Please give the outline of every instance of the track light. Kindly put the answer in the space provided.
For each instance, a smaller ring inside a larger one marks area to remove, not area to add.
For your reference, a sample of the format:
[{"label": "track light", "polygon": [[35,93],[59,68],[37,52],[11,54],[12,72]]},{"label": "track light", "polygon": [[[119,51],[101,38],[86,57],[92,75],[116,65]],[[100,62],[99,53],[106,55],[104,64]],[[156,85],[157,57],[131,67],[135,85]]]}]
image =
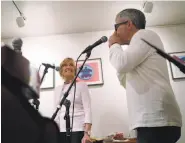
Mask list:
[{"label": "track light", "polygon": [[20,27],[24,27],[25,23],[24,22],[24,18],[21,16],[16,18],[16,22],[19,28]]},{"label": "track light", "polygon": [[153,9],[153,3],[151,2],[146,2],[148,1],[144,2],[143,7],[143,9],[145,13],[151,13]]},{"label": "track light", "polygon": [[20,14],[20,16],[16,18],[16,22],[19,28],[20,27],[24,27],[25,23],[24,21],[26,20],[25,16],[23,14],[19,9],[13,0],[12,1],[13,3],[17,9]]}]

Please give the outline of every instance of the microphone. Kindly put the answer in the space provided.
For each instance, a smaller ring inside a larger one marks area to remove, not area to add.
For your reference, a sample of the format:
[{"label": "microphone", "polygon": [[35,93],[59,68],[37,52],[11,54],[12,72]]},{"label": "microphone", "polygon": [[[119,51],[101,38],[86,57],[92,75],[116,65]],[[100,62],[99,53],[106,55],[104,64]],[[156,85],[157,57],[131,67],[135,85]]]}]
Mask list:
[{"label": "microphone", "polygon": [[21,52],[22,48],[23,42],[21,38],[14,38],[12,42],[12,44],[14,51],[18,52],[19,53],[23,53]]},{"label": "microphone", "polygon": [[82,54],[86,53],[90,51],[95,47],[101,44],[106,42],[108,39],[106,36],[102,36],[104,37],[100,37],[102,38],[100,39],[93,44],[88,46],[82,53]]},{"label": "microphone", "polygon": [[181,72],[184,73],[185,73],[185,65],[178,60],[180,59],[177,60],[176,58],[172,57],[166,53],[162,50],[153,45],[144,39],[140,39],[150,46],[155,49],[158,54],[164,58],[171,62],[178,67]]},{"label": "microphone", "polygon": [[59,71],[60,69],[60,67],[56,67],[56,66],[49,64],[43,63],[41,64],[49,68],[56,69],[54,70]]}]

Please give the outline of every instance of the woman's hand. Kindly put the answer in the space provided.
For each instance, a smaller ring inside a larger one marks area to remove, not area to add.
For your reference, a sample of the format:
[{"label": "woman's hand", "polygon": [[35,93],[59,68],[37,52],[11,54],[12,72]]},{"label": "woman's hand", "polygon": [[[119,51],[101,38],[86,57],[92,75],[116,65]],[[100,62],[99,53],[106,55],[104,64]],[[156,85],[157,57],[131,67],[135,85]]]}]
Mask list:
[{"label": "woman's hand", "polygon": [[90,137],[88,134],[84,133],[84,137],[82,139],[82,143],[86,143],[91,142]]}]

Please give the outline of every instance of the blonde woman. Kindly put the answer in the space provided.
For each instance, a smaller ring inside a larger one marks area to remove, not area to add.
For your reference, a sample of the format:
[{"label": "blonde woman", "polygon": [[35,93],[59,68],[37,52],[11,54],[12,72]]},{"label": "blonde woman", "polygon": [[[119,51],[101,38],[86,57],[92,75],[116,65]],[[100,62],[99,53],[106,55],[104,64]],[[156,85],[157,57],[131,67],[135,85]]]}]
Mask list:
[{"label": "blonde woman", "polygon": [[[90,134],[92,122],[91,115],[91,104],[89,92],[88,87],[85,82],[77,82],[76,85],[76,93],[74,105],[74,114],[73,125],[71,143],[85,143],[86,141],[90,141]],[[61,62],[60,66],[60,70],[59,72],[61,77],[64,81],[63,85],[56,87],[55,92],[55,109],[57,105],[58,105],[64,94],[70,85],[75,76],[75,72],[76,68],[75,65],[75,61],[71,58],[66,58]],[[55,120],[59,126],[60,130],[61,143],[65,143],[66,141],[66,122],[64,119],[66,109],[63,105],[60,111],[59,111],[57,116]],[[72,119],[72,113],[74,97],[74,86],[73,86],[67,98],[71,102],[70,111],[70,118]],[[72,126],[72,120],[70,122]]]}]

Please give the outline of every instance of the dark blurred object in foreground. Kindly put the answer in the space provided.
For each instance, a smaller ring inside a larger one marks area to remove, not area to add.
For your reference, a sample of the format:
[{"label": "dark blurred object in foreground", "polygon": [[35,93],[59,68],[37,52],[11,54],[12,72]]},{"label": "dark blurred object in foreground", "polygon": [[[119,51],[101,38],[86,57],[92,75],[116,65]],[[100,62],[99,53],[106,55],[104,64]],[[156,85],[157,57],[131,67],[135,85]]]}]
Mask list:
[{"label": "dark blurred object in foreground", "polygon": [[28,101],[28,99],[25,95],[25,89],[30,91],[32,98],[38,98],[37,93],[29,86],[30,78],[30,65],[29,61],[22,56],[11,49],[7,45],[1,46],[1,76],[2,80],[1,89],[1,113],[2,117],[1,119],[2,143],[13,143],[11,142],[20,143],[59,143],[59,131],[58,127],[56,123],[50,119],[42,117],[38,112],[38,111],[34,109]]}]

